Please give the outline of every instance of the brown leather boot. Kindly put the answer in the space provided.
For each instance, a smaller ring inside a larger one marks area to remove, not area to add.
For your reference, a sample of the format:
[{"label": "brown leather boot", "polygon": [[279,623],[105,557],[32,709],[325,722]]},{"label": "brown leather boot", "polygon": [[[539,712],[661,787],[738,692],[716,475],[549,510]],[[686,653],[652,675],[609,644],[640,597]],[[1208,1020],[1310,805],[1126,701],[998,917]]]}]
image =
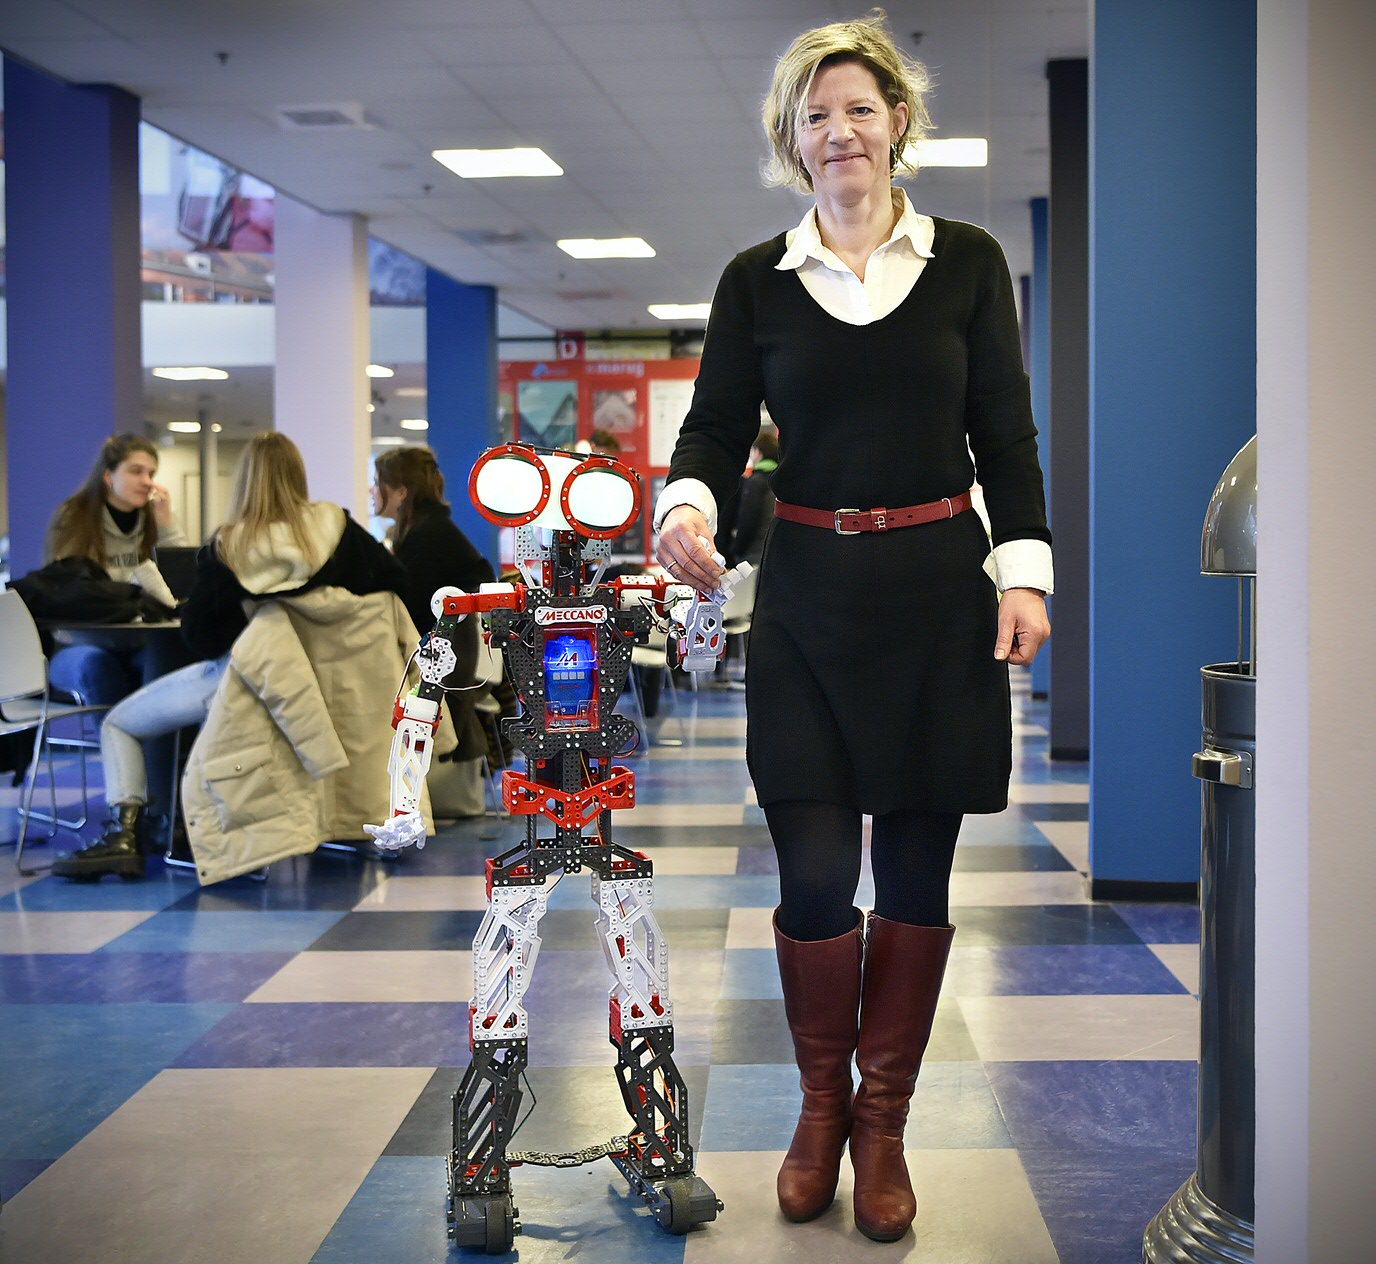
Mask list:
[{"label": "brown leather boot", "polygon": [[793,941],[778,930],[776,913],[774,932],[786,1010],[803,1092],[803,1105],[790,1149],[776,1179],[779,1206],[789,1221],[813,1220],[834,1202],[840,1162],[850,1130],[853,1083],[850,1068],[857,1041],[863,942],[863,916],[857,909],[855,929],[830,941]]},{"label": "brown leather boot", "polygon": [[907,1231],[917,1211],[904,1156],[904,1131],[911,1097],[930,1034],[954,928],[909,926],[870,914],[857,1057],[861,1080],[854,1103],[850,1150],[855,1177],[854,1209],[857,1228],[874,1241],[894,1241]]}]

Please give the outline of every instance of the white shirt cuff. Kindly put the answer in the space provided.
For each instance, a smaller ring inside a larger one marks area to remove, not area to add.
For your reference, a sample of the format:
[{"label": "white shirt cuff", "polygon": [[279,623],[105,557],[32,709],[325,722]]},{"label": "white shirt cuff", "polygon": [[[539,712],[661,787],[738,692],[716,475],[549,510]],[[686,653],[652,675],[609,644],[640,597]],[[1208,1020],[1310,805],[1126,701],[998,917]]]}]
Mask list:
[{"label": "white shirt cuff", "polygon": [[1011,588],[1032,588],[1049,595],[1055,590],[1051,547],[1043,541],[1032,539],[1019,539],[1006,542],[994,548],[983,564],[985,571],[1000,590],[1005,591]]},{"label": "white shirt cuff", "polygon": [[663,520],[670,510],[680,505],[689,505],[697,509],[705,518],[714,537],[717,529],[717,506],[712,492],[703,481],[692,478],[682,478],[669,483],[661,492],[656,502],[652,523],[654,531],[657,535],[662,526]]}]

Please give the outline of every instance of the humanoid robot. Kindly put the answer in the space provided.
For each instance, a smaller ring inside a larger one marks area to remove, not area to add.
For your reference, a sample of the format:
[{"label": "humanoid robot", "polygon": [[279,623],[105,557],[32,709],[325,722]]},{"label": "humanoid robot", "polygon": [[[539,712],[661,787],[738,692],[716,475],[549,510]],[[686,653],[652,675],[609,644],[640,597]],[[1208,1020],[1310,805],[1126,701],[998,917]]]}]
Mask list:
[{"label": "humanoid robot", "polygon": [[[486,862],[488,906],[474,941],[469,1066],[453,1101],[453,1144],[448,1165],[449,1234],[457,1244],[504,1254],[520,1229],[509,1173],[522,1162],[571,1167],[608,1156],[668,1232],[678,1235],[715,1218],[723,1204],[694,1170],[686,1087],[673,1061],[674,1033],[667,946],[653,913],[653,864],[647,856],[612,841],[612,813],[634,806],[634,772],[615,762],[641,740],[635,725],[613,709],[627,682],[632,646],[647,639],[652,620],[667,621],[672,664],[696,671],[712,667],[725,648],[720,608],[741,573],[728,572],[721,590],[709,595],[646,575],[601,582],[614,539],[636,521],[641,499],[639,475],[613,458],[508,444],[485,451],[474,467],[468,486],[474,505],[487,520],[516,529],[515,552],[525,584],[486,584],[475,594],[443,588],[431,600],[438,622],[417,650],[422,684],[396,703],[391,761],[393,818],[368,832],[388,851],[426,842],[418,805],[446,680],[456,664],[452,641],[457,625],[470,614],[482,615],[490,645],[502,651],[523,715],[506,723],[526,769],[502,773],[502,804],[526,825],[524,841]],[[615,1075],[633,1126],[628,1135],[564,1155],[508,1151],[523,1094],[519,1081],[527,1064],[529,1021],[523,1003],[541,943],[538,930],[551,890],[564,876],[590,870],[598,931],[611,977],[609,1033],[617,1054]]]}]

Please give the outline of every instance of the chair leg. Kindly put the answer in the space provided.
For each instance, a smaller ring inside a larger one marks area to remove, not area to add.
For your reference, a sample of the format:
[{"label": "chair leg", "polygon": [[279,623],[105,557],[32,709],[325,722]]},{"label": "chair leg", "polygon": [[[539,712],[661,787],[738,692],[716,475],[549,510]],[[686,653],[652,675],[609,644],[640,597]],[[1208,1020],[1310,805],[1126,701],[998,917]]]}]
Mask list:
[{"label": "chair leg", "polygon": [[49,866],[25,869],[23,865],[23,855],[26,843],[28,823],[39,762],[46,739],[47,725],[47,700],[45,696],[39,725],[35,731],[34,747],[26,780],[23,805],[20,812],[19,827],[15,859],[16,868],[21,874],[28,876],[45,871]]},{"label": "chair leg", "polygon": [[177,816],[179,808],[180,758],[181,729],[173,733],[173,771],[168,820],[168,834],[167,845],[162,861],[170,867],[196,870],[196,861],[173,856],[173,840],[175,836]]}]

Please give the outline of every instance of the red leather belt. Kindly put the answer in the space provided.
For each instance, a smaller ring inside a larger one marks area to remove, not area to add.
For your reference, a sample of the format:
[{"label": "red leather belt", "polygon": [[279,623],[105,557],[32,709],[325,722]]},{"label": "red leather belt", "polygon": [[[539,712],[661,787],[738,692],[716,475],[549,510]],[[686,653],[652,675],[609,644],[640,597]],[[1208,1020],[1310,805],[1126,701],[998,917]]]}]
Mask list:
[{"label": "red leather belt", "polygon": [[775,500],[774,515],[781,519],[835,531],[839,535],[851,535],[869,532],[880,532],[950,518],[972,508],[971,492],[967,491],[957,496],[920,505],[891,509],[880,507],[865,510],[846,508],[830,511],[793,505],[779,500]]}]

